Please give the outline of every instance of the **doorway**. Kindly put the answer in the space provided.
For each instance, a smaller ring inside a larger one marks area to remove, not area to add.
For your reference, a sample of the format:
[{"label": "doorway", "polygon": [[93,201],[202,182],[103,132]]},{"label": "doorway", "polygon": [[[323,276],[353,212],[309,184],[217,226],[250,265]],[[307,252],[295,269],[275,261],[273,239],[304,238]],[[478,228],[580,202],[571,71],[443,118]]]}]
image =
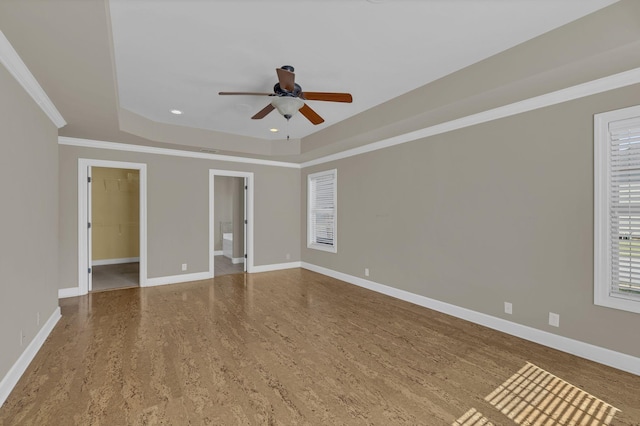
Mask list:
[{"label": "doorway", "polygon": [[145,286],[146,282],[147,249],[146,244],[146,164],[99,160],[79,159],[78,188],[78,236],[78,252],[79,294],[83,295],[89,292],[117,288],[137,286]]},{"label": "doorway", "polygon": [[214,276],[227,275],[246,271],[245,262],[245,210],[246,200],[245,195],[246,177],[220,176],[214,176]]},{"label": "doorway", "polygon": [[251,272],[253,255],[252,244],[252,199],[253,173],[218,170],[210,170],[210,268],[214,277],[236,273]]},{"label": "doorway", "polygon": [[89,171],[91,179],[90,185],[91,191],[90,221],[91,245],[91,263],[92,275],[90,291],[101,291],[133,287],[139,287],[139,170],[104,167],[92,167]]}]

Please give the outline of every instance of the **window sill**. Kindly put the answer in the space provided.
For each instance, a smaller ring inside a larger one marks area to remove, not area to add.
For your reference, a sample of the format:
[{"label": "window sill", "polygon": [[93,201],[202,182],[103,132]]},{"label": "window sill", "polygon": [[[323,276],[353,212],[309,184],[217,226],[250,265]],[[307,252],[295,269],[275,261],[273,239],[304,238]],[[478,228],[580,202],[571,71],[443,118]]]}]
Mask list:
[{"label": "window sill", "polygon": [[337,253],[337,247],[335,246],[331,246],[319,244],[309,244],[308,243],[307,248],[312,249],[329,252],[333,253]]},{"label": "window sill", "polygon": [[640,301],[611,296],[608,295],[604,296],[598,296],[598,294],[595,298],[594,303],[596,305],[616,309],[636,313],[640,313]]}]

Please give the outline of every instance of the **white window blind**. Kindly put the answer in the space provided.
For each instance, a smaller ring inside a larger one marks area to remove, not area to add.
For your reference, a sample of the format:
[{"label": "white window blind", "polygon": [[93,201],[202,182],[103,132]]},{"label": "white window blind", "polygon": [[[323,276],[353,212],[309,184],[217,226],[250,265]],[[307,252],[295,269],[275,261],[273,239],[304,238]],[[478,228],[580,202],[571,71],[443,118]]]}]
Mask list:
[{"label": "white window blind", "polygon": [[311,174],[308,177],[308,247],[333,252],[337,252],[336,239],[336,221],[337,187],[337,170],[333,170]]},{"label": "white window blind", "polygon": [[631,299],[640,301],[640,117],[609,122],[610,163],[609,174],[609,201],[611,273],[610,296]]}]

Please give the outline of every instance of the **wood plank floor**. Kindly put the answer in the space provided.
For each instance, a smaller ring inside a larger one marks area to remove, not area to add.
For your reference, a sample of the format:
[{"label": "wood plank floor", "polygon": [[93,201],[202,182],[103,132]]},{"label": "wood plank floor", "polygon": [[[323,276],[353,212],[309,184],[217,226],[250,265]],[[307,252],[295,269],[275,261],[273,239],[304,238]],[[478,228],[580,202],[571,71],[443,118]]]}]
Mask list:
[{"label": "wood plank floor", "polygon": [[186,425],[440,425],[585,424],[640,425],[640,377],[632,375],[338,281],[306,270],[296,269],[266,273],[229,275],[205,281],[157,287],[109,291],[61,301],[63,316],[0,411],[0,425],[132,425],[155,424]]}]

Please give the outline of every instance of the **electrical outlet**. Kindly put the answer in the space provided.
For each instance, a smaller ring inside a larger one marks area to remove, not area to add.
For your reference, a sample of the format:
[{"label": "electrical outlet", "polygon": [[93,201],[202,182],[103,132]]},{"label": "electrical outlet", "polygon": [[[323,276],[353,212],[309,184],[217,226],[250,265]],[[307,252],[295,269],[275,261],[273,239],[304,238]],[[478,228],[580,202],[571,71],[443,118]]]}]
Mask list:
[{"label": "electrical outlet", "polygon": [[286,255],[286,260],[290,260],[291,256],[288,252]]},{"label": "electrical outlet", "polygon": [[512,303],[508,302],[504,302],[504,309],[505,313],[510,314],[512,314]]},{"label": "electrical outlet", "polygon": [[366,277],[370,276],[369,275],[369,269],[367,268],[365,268],[364,272]]},{"label": "electrical outlet", "polygon": [[549,325],[557,327],[559,327],[559,325],[560,315],[555,313],[549,312]]},{"label": "electrical outlet", "polygon": [[186,264],[182,264],[182,271],[187,271],[187,264],[185,263]]}]

